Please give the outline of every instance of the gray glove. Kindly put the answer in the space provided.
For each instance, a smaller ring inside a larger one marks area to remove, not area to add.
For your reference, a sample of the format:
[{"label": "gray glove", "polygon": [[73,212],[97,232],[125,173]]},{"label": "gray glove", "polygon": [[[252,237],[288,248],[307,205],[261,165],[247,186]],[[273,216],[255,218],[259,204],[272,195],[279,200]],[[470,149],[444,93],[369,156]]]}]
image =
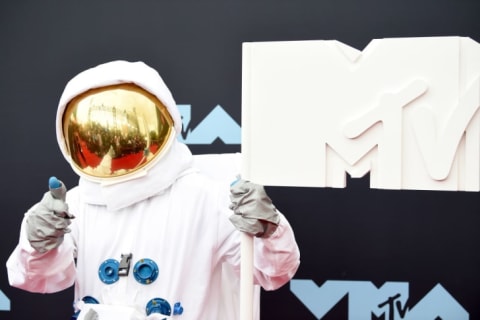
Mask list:
[{"label": "gray glove", "polygon": [[267,238],[273,234],[277,228],[280,221],[280,216],[271,200],[266,193],[263,186],[240,179],[231,186],[231,193],[230,197],[231,201],[230,208],[235,213],[229,218],[238,230],[245,232],[257,237]]},{"label": "gray glove", "polygon": [[44,253],[59,246],[63,242],[64,234],[70,232],[69,226],[74,216],[68,213],[68,206],[65,202],[66,188],[62,182],[52,176],[49,183],[50,191],[45,193],[42,199],[26,216],[26,225],[27,237],[30,244],[37,252]]}]

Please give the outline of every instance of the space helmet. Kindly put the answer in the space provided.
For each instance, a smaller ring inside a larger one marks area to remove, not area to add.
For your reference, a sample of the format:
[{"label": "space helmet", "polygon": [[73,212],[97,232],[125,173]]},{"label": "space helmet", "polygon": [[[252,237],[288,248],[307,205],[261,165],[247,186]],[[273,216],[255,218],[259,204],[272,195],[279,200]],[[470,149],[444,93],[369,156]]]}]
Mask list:
[{"label": "space helmet", "polygon": [[143,174],[165,154],[181,129],[181,117],[171,93],[157,71],[142,62],[112,61],[83,71],[68,82],[61,97],[57,111],[56,124],[57,141],[64,156],[77,174],[89,180],[106,182],[122,181]]}]

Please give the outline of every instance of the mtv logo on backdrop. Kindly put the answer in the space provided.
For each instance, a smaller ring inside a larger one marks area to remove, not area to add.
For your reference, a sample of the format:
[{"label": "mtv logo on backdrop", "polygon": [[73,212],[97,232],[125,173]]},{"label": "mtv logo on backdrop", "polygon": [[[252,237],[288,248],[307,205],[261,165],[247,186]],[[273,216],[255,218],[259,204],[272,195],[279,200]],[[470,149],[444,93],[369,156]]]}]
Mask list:
[{"label": "mtv logo on backdrop", "polygon": [[0,289],[0,311],[10,311],[11,305],[10,300]]},{"label": "mtv logo on backdrop", "polygon": [[314,314],[317,319],[323,319],[325,315],[343,299],[348,296],[348,320],[371,320],[373,314],[377,318],[392,320],[398,319],[409,320],[425,320],[429,319],[456,320],[469,320],[469,314],[458,302],[455,298],[450,295],[440,283],[433,288],[419,301],[414,304],[409,303],[409,282],[387,282],[378,288],[371,281],[344,281],[328,280],[322,286],[318,286],[311,280],[291,280],[290,289],[299,300]]},{"label": "mtv logo on backdrop", "polygon": [[362,52],[337,41],[299,41],[243,43],[242,132],[243,176],[247,179],[266,185],[330,187],[345,187],[347,173],[354,177],[361,177],[370,172],[370,187],[385,189],[453,190],[480,191],[480,45],[471,39],[462,37],[426,37],[420,38],[374,39]]},{"label": "mtv logo on backdrop", "polygon": [[182,133],[178,138],[178,140],[189,145],[197,145],[201,144],[206,145],[212,144],[215,140],[219,139],[225,144],[241,144],[241,126],[226,112],[222,106],[218,105],[209,112],[208,115],[193,128],[190,126],[191,118],[191,104],[179,104],[177,106],[181,114],[182,120]]}]

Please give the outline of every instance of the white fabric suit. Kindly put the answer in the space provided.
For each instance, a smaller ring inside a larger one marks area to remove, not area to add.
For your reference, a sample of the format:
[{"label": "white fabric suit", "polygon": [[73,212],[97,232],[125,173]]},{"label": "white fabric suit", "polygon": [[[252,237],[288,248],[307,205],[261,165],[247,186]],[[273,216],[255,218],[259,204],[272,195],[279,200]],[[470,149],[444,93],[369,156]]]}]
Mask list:
[{"label": "white fabric suit", "polygon": [[[145,307],[151,298],[163,298],[172,306],[178,302],[184,310],[181,314],[172,315],[171,319],[209,320],[233,320],[238,318],[238,301],[225,293],[225,288],[238,290],[238,278],[225,279],[225,268],[232,268],[237,275],[240,267],[240,235],[228,219],[232,213],[229,207],[229,190],[226,177],[224,181],[215,181],[200,172],[194,164],[194,158],[186,146],[175,139],[166,154],[143,174],[133,179],[112,184],[103,184],[81,177],[78,186],[68,191],[66,200],[69,206],[69,212],[75,215],[71,225],[72,232],[65,235],[65,239],[61,246],[43,254],[36,252],[30,245],[26,237],[23,223],[19,243],[7,262],[8,275],[11,285],[28,291],[46,293],[60,291],[75,284],[75,302],[86,296],[95,297],[101,304],[127,306],[137,309],[146,320]],[[276,289],[290,280],[299,266],[299,252],[290,226],[283,216],[281,222],[273,236],[267,239],[255,239],[255,267],[254,274],[256,283],[268,290]],[[130,273],[111,284],[102,283],[99,276],[99,266],[108,259],[120,260],[122,254],[132,253]],[[145,258],[153,260],[158,266],[158,276],[152,283],[142,284],[133,277],[133,264]],[[107,75],[102,84],[126,81],[116,74],[109,80]]]}]

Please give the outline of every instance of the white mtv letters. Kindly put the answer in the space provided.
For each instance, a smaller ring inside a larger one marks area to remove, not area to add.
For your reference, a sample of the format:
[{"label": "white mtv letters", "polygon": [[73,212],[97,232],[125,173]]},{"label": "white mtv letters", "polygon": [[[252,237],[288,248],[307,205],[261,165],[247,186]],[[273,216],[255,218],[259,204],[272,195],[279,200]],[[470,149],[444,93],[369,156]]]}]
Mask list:
[{"label": "white mtv letters", "polygon": [[462,37],[427,37],[421,38],[374,39],[362,52],[337,41],[301,41],[244,43],[243,52],[242,127],[243,177],[265,185],[345,187],[347,173],[353,177],[361,177],[370,172],[370,187],[385,189],[456,190],[480,191],[480,45],[471,39]]}]

